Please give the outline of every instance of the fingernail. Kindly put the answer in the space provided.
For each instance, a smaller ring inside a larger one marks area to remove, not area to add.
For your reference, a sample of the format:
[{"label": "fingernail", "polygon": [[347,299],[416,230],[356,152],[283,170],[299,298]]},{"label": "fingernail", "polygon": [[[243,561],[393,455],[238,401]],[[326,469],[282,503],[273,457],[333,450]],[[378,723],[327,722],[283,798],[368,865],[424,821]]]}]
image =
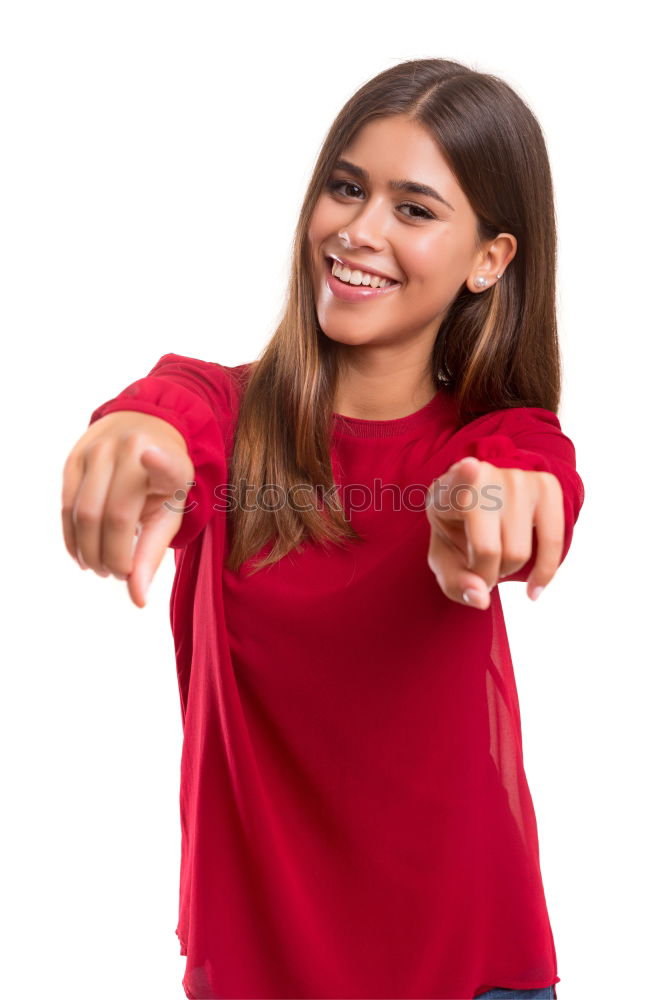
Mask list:
[{"label": "fingernail", "polygon": [[480,591],[469,588],[463,592],[463,600],[467,603],[478,608],[482,608],[484,604],[484,596]]},{"label": "fingernail", "polygon": [[536,601],[545,588],[542,586],[534,588],[530,596],[532,600]]}]

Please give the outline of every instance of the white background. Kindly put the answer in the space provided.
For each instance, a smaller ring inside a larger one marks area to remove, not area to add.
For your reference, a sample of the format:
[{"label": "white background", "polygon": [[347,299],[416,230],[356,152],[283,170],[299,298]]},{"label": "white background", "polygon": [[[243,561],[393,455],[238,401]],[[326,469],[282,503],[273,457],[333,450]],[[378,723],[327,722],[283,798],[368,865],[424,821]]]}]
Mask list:
[{"label": "white background", "polygon": [[233,365],[254,359],[274,330],[284,295],[293,230],[318,149],[337,111],[354,91],[377,72],[405,59],[442,56],[503,77],[530,104],[546,135],[555,185],[559,235],[558,303],[565,381],[560,421],[574,443],[587,494],[570,553],[549,588],[535,605],[514,582],[501,587],[520,698],[526,768],[538,819],[543,877],[558,956],[558,1000],[656,996],[663,987],[663,700],[662,389],[664,321],[663,92],[652,5],[493,3],[276,4],[238,8],[203,2],[23,3],[0,14],[0,316],[3,339],[3,454],[6,482],[2,691],[2,992],[13,997],[181,999],[184,962],[175,936],[180,840],[178,800],[181,724],[168,605],[174,558],[167,552],[143,611],[131,604],[124,584],[81,571],[64,549],[60,518],[61,467],[95,407],[144,374],[168,351]]}]

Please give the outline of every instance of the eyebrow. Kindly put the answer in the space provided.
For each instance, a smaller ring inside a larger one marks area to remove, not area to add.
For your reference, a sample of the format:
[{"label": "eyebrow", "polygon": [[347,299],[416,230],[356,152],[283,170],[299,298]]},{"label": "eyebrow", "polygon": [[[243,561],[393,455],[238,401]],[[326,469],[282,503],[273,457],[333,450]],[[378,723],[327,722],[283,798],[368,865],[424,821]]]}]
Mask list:
[{"label": "eyebrow", "polygon": [[[440,195],[436,190],[429,186],[418,182],[402,179],[398,180],[389,180],[389,186],[392,190],[403,191],[414,194],[432,198],[446,205],[453,211],[455,211],[454,207]],[[368,183],[369,181],[369,173],[363,168],[351,162],[344,159],[339,159],[336,163],[334,169],[341,169],[346,171]]]}]

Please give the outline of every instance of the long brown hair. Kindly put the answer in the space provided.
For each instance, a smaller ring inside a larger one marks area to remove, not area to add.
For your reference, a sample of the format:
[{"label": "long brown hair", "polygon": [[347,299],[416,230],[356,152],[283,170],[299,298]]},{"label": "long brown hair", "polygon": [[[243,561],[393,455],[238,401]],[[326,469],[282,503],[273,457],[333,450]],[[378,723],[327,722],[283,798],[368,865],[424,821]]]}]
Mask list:
[{"label": "long brown hair", "polygon": [[250,370],[239,413],[229,480],[239,497],[241,481],[262,490],[262,503],[241,504],[230,511],[232,544],[227,566],[234,571],[274,539],[274,544],[252,572],[278,560],[308,539],[324,545],[359,540],[336,497],[329,447],[339,360],[335,343],[324,335],[318,321],[308,253],[308,231],[313,210],[337,161],[360,129],[374,119],[402,115],[428,128],[477,216],[478,243],[508,231],[517,238],[517,251],[501,280],[479,295],[463,286],[450,306],[435,339],[431,357],[433,386],[444,384],[456,397],[460,426],[492,410],[518,406],[537,406],[558,412],[561,383],[555,295],[556,229],[551,173],[544,136],[532,111],[505,81],[452,61],[437,58],[406,61],[382,72],[361,87],[343,106],[323,142],[303,203],[294,238],[291,271],[283,313],[277,329]]}]

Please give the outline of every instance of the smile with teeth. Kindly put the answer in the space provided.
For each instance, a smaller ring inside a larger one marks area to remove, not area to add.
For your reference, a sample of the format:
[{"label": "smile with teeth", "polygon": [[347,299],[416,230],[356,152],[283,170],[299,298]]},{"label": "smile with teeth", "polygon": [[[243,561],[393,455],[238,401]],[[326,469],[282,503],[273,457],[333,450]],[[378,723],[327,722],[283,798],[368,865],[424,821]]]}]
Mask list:
[{"label": "smile with teeth", "polygon": [[337,261],[332,260],[332,272],[335,277],[344,282],[354,285],[363,285],[377,288],[398,283],[388,279],[381,278],[377,275],[372,274],[358,270],[352,270],[345,266],[340,265]]}]

